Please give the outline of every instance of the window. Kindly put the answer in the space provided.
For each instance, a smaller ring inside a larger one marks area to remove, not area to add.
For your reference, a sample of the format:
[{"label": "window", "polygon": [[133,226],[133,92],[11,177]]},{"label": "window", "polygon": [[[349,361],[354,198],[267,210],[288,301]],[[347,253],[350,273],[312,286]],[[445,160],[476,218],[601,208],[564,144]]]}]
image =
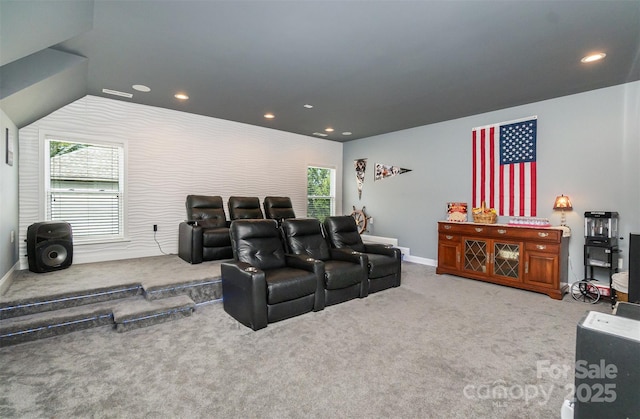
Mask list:
[{"label": "window", "polygon": [[317,218],[322,221],[328,216],[335,215],[335,169],[319,167],[309,166],[307,170],[307,216]]},{"label": "window", "polygon": [[124,211],[124,143],[97,143],[77,142],[59,138],[45,137],[45,201],[46,219],[53,221],[65,221],[71,224],[75,241],[95,242],[124,239],[123,217]]}]

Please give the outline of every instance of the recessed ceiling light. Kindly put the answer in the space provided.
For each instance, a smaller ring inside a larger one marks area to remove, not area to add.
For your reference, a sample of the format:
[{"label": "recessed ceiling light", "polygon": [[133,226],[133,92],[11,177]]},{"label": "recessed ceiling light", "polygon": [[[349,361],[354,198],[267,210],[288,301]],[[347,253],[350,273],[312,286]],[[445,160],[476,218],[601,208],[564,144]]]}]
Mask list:
[{"label": "recessed ceiling light", "polygon": [[112,95],[124,97],[128,98],[132,98],[133,96],[133,94],[125,92],[118,91],[109,89],[102,89],[102,91],[103,93]]},{"label": "recessed ceiling light", "polygon": [[313,135],[324,137],[328,136],[327,134],[318,132],[314,132]]},{"label": "recessed ceiling light", "polygon": [[178,93],[174,95],[174,97],[180,100],[185,100],[189,99],[189,96],[183,93]]},{"label": "recessed ceiling light", "polygon": [[302,106],[305,108],[310,109],[314,108],[312,107],[314,106],[310,104],[306,104]]},{"label": "recessed ceiling light", "polygon": [[329,127],[324,130],[327,132],[333,132],[334,130],[333,128]]},{"label": "recessed ceiling light", "polygon": [[132,87],[135,90],[142,92],[150,92],[151,89],[147,86],[139,84],[132,85]]},{"label": "recessed ceiling light", "polygon": [[352,135],[352,132],[346,131],[341,133],[345,136]]},{"label": "recessed ceiling light", "polygon": [[271,113],[268,113],[264,115],[265,118],[270,119],[274,119],[275,117],[275,115]]},{"label": "recessed ceiling light", "polygon": [[601,60],[606,57],[606,54],[601,52],[602,53],[596,53],[588,55],[582,58],[581,61],[583,63],[588,63],[597,61]]}]

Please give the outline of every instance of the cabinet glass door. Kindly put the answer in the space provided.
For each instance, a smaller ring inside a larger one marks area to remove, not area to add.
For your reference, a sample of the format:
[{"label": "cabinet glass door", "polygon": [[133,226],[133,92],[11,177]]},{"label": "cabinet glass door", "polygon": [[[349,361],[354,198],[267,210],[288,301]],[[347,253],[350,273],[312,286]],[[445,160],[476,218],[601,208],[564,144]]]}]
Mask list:
[{"label": "cabinet glass door", "polygon": [[465,239],[464,244],[464,270],[470,270],[468,271],[487,273],[487,242],[482,240],[475,240]]},{"label": "cabinet glass door", "polygon": [[494,265],[493,267],[495,275],[516,279],[520,278],[520,244],[494,242],[493,252]]}]

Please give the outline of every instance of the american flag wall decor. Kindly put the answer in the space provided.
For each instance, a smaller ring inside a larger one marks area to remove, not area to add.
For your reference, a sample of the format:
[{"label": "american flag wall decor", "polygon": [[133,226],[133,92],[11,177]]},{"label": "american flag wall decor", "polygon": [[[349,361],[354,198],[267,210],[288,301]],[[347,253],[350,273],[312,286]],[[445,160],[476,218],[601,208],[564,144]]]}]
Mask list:
[{"label": "american flag wall decor", "polygon": [[499,216],[537,216],[537,180],[536,153],[537,115],[532,117],[475,128],[472,131],[472,174],[473,180],[472,207],[480,207],[482,202],[486,202],[487,207],[495,208]]}]

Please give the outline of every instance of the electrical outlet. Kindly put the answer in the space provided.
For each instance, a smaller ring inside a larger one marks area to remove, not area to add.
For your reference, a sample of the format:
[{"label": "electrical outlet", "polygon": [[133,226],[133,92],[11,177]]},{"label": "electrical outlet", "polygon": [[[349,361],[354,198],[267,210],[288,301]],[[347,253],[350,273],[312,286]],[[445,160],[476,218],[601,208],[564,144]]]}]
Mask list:
[{"label": "electrical outlet", "polygon": [[12,230],[10,233],[10,243],[14,243],[15,239],[15,232]]},{"label": "electrical outlet", "polygon": [[156,232],[158,231],[158,227],[157,224],[154,224],[153,227],[153,231]]}]

